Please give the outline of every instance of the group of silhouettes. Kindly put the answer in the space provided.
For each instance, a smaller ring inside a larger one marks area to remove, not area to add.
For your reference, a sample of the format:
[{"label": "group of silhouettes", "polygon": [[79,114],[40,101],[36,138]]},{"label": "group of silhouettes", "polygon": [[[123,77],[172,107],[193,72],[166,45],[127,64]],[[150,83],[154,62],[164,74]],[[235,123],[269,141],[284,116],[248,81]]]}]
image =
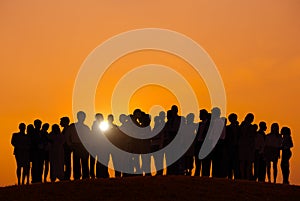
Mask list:
[{"label": "group of silhouettes", "polygon": [[[260,122],[259,125],[253,124],[254,116],[251,112],[247,115],[240,125],[237,115],[233,113],[228,116],[228,125],[227,118],[221,116],[221,110],[215,106],[210,113],[204,109],[200,110],[199,117],[201,122],[195,123],[195,116],[192,112],[185,117],[178,115],[178,107],[174,104],[167,113],[163,111],[153,118],[153,128],[151,128],[151,116],[139,109],[134,110],[133,114],[128,115],[122,114],[118,117],[121,125],[114,124],[114,115],[108,115],[106,128],[101,130],[101,124],[105,121],[102,113],[97,113],[91,129],[84,123],[87,114],[81,111],[77,113],[78,122],[70,124],[70,120],[67,116],[60,119],[60,126],[56,124],[52,125],[50,133],[48,132],[50,125],[38,119],[26,126],[23,122],[19,124],[19,132],[12,135],[11,143],[14,147],[14,154],[16,159],[18,184],[47,182],[48,175],[50,170],[50,182],[70,180],[72,171],[74,180],[94,178],[109,178],[109,171],[114,171],[115,177],[124,177],[136,175],[150,176],[155,175],[181,175],[250,180],[264,182],[267,175],[267,181],[271,183],[271,163],[273,168],[273,182],[276,183],[278,161],[281,157],[281,167],[284,184],[289,184],[289,161],[292,155],[291,150],[293,146],[290,129],[286,127],[279,128],[278,123],[272,123],[270,133],[266,134],[267,126],[265,122]],[[181,135],[182,147],[179,143],[175,149],[187,146],[183,143],[186,137],[192,140],[184,150],[184,155],[173,161],[169,153],[159,151],[171,144],[178,135]],[[127,158],[109,149],[108,141],[120,150],[130,153]],[[199,152],[208,143],[212,150],[199,160]],[[151,155],[157,170],[151,174]],[[115,170],[108,170],[110,159]],[[164,168],[164,161],[168,164]]]}]

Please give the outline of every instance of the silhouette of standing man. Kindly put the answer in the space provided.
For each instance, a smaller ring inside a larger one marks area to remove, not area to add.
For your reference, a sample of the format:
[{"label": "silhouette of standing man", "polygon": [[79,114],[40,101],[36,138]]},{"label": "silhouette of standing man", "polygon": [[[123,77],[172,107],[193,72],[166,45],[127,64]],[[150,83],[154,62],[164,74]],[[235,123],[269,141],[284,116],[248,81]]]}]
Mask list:
[{"label": "silhouette of standing man", "polygon": [[90,130],[88,126],[84,124],[85,119],[87,115],[82,111],[78,111],[77,116],[78,122],[74,123],[71,124],[66,133],[67,135],[67,143],[73,150],[73,172],[74,180],[76,180],[80,179],[82,173],[82,179],[86,179],[89,178],[89,169],[88,164],[89,154],[85,148],[82,142],[87,140],[90,134]]},{"label": "silhouette of standing man", "polygon": [[11,140],[11,143],[14,147],[14,154],[16,159],[17,165],[17,171],[18,185],[20,185],[21,175],[21,171],[23,167],[22,178],[22,186],[24,183],[26,175],[27,177],[27,184],[29,184],[29,172],[30,160],[29,156],[30,146],[30,141],[29,137],[25,134],[26,125],[24,123],[20,123],[19,128],[19,133],[14,133]]},{"label": "silhouette of standing man", "polygon": [[70,180],[71,174],[71,156],[72,150],[70,146],[66,143],[67,139],[66,133],[69,126],[70,120],[68,117],[62,117],[60,120],[60,126],[63,127],[62,133],[65,138],[64,149],[64,180]]},{"label": "silhouette of standing man", "polygon": [[42,139],[41,133],[41,129],[42,121],[38,119],[37,118],[34,122],[34,132],[32,140],[33,148],[33,152],[32,171],[32,183],[42,182],[43,169],[44,155],[44,145]]}]

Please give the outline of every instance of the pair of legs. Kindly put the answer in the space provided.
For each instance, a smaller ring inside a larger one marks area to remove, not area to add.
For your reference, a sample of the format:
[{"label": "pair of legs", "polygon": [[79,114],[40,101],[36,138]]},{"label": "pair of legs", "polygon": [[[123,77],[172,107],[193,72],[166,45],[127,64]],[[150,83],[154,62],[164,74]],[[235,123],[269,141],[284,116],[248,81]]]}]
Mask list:
[{"label": "pair of legs", "polygon": [[274,183],[276,183],[277,175],[278,169],[277,171],[277,166],[278,160],[272,160],[274,161],[268,161],[266,162],[267,174],[268,182],[271,182],[271,162],[273,163],[273,179]]},{"label": "pair of legs", "polygon": [[78,144],[74,146],[73,159],[73,172],[74,180],[79,180],[82,174],[82,179],[88,179],[89,177],[89,153],[87,152],[82,144]]},{"label": "pair of legs", "polygon": [[291,149],[283,149],[282,152],[281,167],[283,178],[283,184],[289,184],[289,173],[290,175],[289,161],[292,155],[291,151],[289,150]]},{"label": "pair of legs", "polygon": [[[25,184],[29,184],[29,164],[28,166],[18,167],[17,166],[17,171],[18,185],[22,185],[20,184],[24,185],[25,181],[25,177],[27,179],[27,183]],[[22,184],[21,182],[22,179]]]}]

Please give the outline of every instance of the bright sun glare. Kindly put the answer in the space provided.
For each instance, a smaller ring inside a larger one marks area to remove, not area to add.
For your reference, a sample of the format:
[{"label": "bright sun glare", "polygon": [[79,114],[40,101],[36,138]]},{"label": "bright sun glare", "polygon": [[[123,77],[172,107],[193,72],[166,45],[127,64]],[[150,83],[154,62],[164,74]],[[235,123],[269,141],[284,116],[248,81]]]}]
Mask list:
[{"label": "bright sun glare", "polygon": [[104,121],[102,121],[99,126],[99,127],[101,130],[102,131],[106,131],[108,128],[109,127],[108,122]]}]

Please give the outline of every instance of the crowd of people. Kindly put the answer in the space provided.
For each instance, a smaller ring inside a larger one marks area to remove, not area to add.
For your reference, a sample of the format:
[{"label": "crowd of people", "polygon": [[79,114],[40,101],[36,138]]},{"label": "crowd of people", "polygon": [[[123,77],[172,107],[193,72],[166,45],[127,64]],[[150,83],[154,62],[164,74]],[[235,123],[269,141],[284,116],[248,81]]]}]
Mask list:
[{"label": "crowd of people", "polygon": [[[293,145],[290,128],[286,127],[279,128],[278,122],[271,125],[270,133],[266,134],[267,126],[262,120],[259,125],[253,124],[254,115],[250,112],[240,124],[238,120],[238,116],[234,113],[230,114],[228,118],[222,117],[220,109],[216,107],[212,109],[211,113],[204,109],[200,110],[199,114],[200,122],[196,123],[194,114],[190,113],[186,117],[178,116],[178,106],[174,105],[166,113],[163,111],[153,118],[153,128],[151,128],[151,116],[139,109],[134,110],[133,114],[128,115],[122,114],[118,117],[121,125],[117,126],[114,122],[114,115],[107,116],[107,125],[103,127],[104,118],[102,114],[97,113],[91,129],[85,123],[86,114],[81,111],[77,113],[77,122],[70,124],[70,120],[67,116],[60,119],[60,125],[53,124],[49,133],[50,125],[38,119],[26,126],[23,122],[19,124],[19,132],[12,135],[11,143],[14,147],[14,154],[16,159],[18,184],[47,182],[50,171],[50,182],[70,180],[72,175],[74,180],[94,178],[109,178],[109,171],[114,171],[115,177],[124,177],[136,175],[150,176],[155,175],[181,175],[250,180],[262,182],[271,182],[271,166],[272,164],[273,182],[276,184],[278,160],[281,159],[281,170],[284,184],[289,184],[289,162]],[[178,134],[179,130],[183,137],[192,137],[193,139],[182,156],[174,162],[169,162],[171,157],[166,153],[157,152],[170,144]],[[105,139],[107,139],[118,148],[129,153],[134,153],[130,157],[125,159],[107,148]],[[203,158],[199,159],[199,152],[206,142],[211,142],[212,150]],[[151,153],[159,153],[152,156],[157,170],[151,174]],[[94,150],[100,150],[90,154],[87,149],[87,144]],[[115,170],[109,170],[108,165],[111,159]],[[217,125],[221,125],[221,132],[213,127]],[[164,160],[168,166],[163,168]]]}]

